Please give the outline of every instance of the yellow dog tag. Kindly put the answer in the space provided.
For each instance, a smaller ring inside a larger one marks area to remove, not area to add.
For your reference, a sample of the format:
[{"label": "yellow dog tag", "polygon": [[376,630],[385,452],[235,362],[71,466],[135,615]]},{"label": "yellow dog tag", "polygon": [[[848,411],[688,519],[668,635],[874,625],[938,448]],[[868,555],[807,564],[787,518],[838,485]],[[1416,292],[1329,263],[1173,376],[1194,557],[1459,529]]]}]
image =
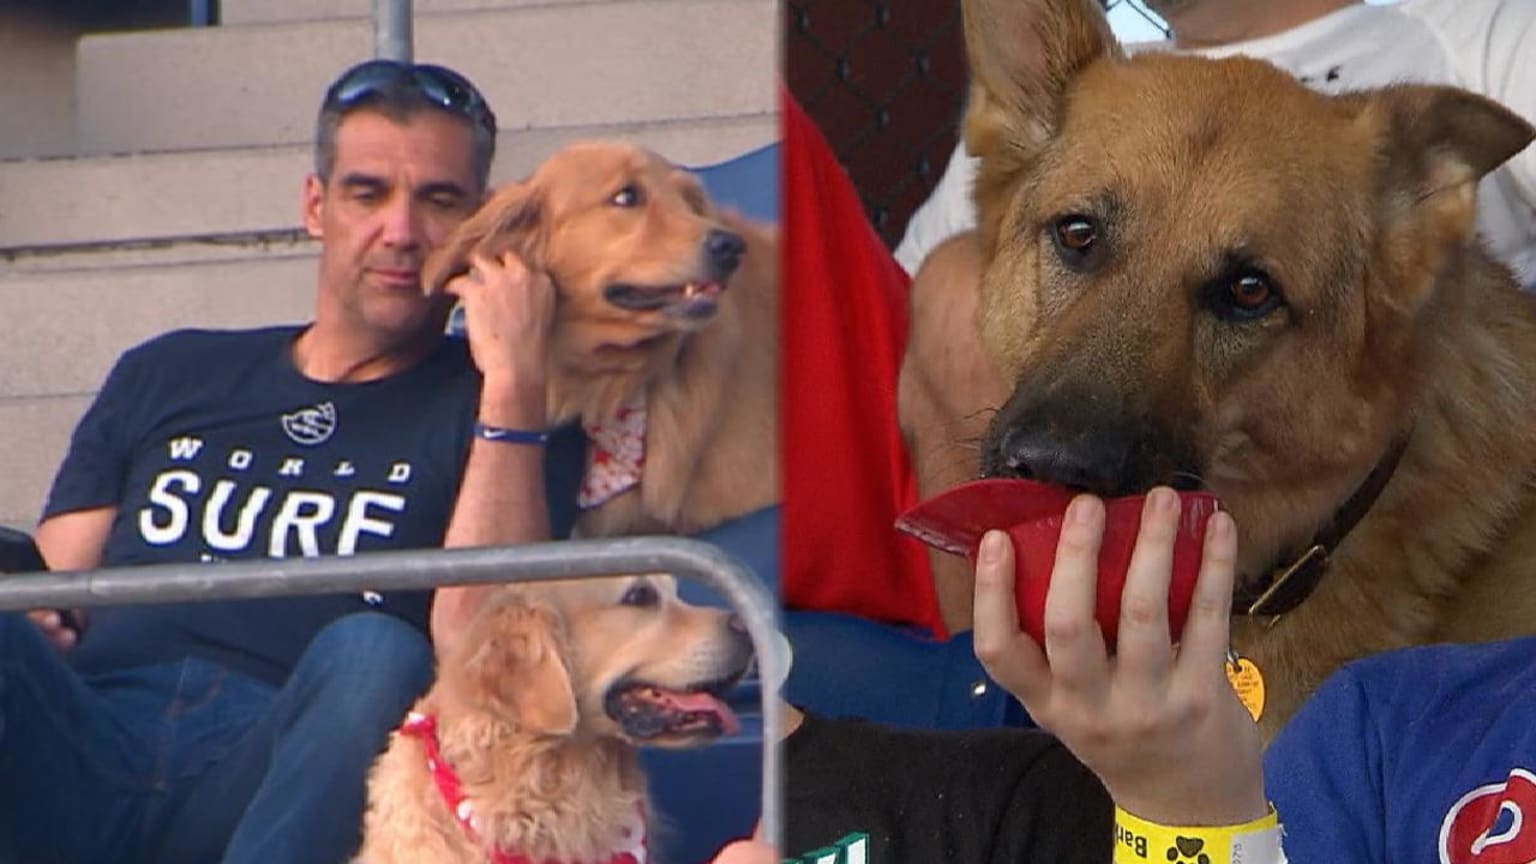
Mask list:
[{"label": "yellow dog tag", "polygon": [[1265,704],[1265,684],[1261,672],[1253,662],[1232,652],[1225,666],[1227,676],[1239,699],[1257,723],[1261,717]]}]

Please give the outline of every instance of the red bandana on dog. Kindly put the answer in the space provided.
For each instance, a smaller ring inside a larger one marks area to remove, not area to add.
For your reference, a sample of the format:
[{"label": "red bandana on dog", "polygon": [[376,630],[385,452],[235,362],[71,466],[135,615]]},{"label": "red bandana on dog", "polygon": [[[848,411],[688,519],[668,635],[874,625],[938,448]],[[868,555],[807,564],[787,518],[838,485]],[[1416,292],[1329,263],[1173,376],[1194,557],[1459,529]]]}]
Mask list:
[{"label": "red bandana on dog", "polygon": [[615,414],[611,421],[582,422],[589,444],[588,465],[577,501],[581,509],[591,509],[638,485],[645,459],[646,407],[646,393],[641,391]]},{"label": "red bandana on dog", "polygon": [[[402,734],[420,739],[426,752],[426,763],[443,801],[476,846],[482,845],[476,825],[472,805],[465,797],[458,776],[440,753],[435,716],[413,712],[409,713],[401,729]],[[637,813],[635,821],[621,830],[621,848],[604,861],[589,864],[647,864],[643,814]],[[496,848],[491,850],[491,864],[562,864],[552,860],[535,862],[523,855]]]}]

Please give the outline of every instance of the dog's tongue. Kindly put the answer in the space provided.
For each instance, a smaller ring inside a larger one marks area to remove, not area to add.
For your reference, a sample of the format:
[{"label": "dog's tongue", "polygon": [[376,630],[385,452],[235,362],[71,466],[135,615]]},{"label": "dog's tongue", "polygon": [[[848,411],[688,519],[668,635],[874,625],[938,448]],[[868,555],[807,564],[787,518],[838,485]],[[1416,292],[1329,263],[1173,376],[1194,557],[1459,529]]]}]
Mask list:
[{"label": "dog's tongue", "polygon": [[685,296],[689,298],[698,297],[717,297],[723,292],[724,286],[718,282],[703,282],[701,283],[690,283],[685,286],[684,291]]},{"label": "dog's tongue", "polygon": [[703,713],[714,714],[719,718],[725,735],[736,735],[740,730],[739,721],[732,710],[723,702],[707,692],[692,692],[662,691],[660,699],[672,709],[680,713]]}]

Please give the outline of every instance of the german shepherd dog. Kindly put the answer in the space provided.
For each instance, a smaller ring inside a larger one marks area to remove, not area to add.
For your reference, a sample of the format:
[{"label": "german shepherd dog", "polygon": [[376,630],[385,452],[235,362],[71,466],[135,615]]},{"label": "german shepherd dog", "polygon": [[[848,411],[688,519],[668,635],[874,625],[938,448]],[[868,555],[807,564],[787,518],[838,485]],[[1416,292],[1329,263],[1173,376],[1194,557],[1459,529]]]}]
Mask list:
[{"label": "german shepherd dog", "polygon": [[[1474,233],[1475,187],[1480,178],[1532,142],[1532,126],[1496,103],[1457,89],[1408,85],[1329,98],[1262,61],[1149,54],[1126,60],[1093,0],[965,0],[965,34],[973,76],[964,140],[981,161],[975,189],[979,228],[918,279],[914,327],[955,327],[949,334],[915,333],[906,371],[931,382],[949,370],[981,367],[1005,385],[999,394],[973,382],[968,405],[921,402],[922,386],[904,385],[908,430],[917,440],[996,407],[982,438],[978,466],[984,475],[1033,477],[1109,495],[1137,493],[1155,484],[1211,489],[1241,526],[1235,647],[1259,665],[1270,691],[1263,729],[1270,736],[1327,674],[1348,660],[1385,649],[1438,640],[1486,640],[1536,631],[1536,310],[1505,268],[1491,260]],[[943,302],[957,310],[925,322],[925,307]],[[979,327],[986,357],[959,355],[973,342]]]}]

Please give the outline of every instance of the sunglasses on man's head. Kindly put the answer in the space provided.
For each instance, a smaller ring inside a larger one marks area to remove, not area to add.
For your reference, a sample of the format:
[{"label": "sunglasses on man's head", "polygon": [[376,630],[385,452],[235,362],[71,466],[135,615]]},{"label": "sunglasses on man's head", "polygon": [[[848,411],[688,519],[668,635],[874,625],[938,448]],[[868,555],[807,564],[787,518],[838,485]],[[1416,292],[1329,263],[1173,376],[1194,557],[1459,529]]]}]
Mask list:
[{"label": "sunglasses on man's head", "polygon": [[373,60],[355,66],[334,83],[326,94],[325,104],[327,108],[351,109],[389,92],[397,92],[403,88],[414,91],[436,106],[462,116],[494,133],[497,128],[494,114],[477,89],[465,78],[445,67],[429,64],[408,64],[390,60]]}]

